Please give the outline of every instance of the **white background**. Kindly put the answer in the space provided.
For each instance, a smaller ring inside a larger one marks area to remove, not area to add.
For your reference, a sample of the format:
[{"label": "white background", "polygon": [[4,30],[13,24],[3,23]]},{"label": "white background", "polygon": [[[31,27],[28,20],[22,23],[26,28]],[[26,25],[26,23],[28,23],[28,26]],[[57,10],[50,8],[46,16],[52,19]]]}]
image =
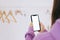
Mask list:
[{"label": "white background", "polygon": [[[20,15],[20,14],[16,16],[14,13],[13,13],[16,19],[17,19],[17,23],[14,23],[12,20],[10,24],[6,23],[7,22],[3,23],[1,21],[0,19],[0,40],[25,40],[25,34],[27,31],[29,26],[30,20],[30,16],[31,14],[35,14],[35,13],[39,14],[40,20],[45,26],[47,30],[48,26],[50,26],[50,22],[51,24],[50,20],[52,8],[53,4],[53,0],[0,0],[0,10],[3,10],[1,11],[6,10],[8,12],[10,10],[14,11],[13,12],[17,9],[21,10],[23,14],[24,15]],[[49,11],[48,12],[48,10],[49,10]]]}]

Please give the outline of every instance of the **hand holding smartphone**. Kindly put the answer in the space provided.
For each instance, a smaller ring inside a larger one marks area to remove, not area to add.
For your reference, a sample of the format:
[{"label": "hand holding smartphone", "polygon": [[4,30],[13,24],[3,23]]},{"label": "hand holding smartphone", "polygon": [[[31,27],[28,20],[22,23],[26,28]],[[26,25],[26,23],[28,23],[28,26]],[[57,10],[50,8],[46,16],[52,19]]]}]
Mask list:
[{"label": "hand holding smartphone", "polygon": [[34,31],[40,31],[41,29],[40,23],[39,16],[38,14],[33,14],[35,15],[31,15],[31,23],[32,21]]}]

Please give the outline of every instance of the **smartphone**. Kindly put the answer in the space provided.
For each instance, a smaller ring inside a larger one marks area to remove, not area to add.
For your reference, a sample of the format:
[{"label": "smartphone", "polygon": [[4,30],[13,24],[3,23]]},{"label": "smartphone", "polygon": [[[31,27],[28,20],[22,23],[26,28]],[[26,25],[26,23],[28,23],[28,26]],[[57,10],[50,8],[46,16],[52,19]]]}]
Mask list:
[{"label": "smartphone", "polygon": [[31,23],[32,21],[34,31],[40,31],[41,29],[39,17],[39,15],[37,14],[33,15],[31,15]]}]

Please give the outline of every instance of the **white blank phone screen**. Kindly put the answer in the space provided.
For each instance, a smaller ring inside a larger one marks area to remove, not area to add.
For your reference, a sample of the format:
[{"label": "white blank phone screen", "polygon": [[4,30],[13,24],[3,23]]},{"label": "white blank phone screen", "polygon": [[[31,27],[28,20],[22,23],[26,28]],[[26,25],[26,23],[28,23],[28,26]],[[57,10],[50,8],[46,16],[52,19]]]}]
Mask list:
[{"label": "white blank phone screen", "polygon": [[33,25],[33,29],[36,30],[40,30],[40,28],[38,16],[32,16]]}]

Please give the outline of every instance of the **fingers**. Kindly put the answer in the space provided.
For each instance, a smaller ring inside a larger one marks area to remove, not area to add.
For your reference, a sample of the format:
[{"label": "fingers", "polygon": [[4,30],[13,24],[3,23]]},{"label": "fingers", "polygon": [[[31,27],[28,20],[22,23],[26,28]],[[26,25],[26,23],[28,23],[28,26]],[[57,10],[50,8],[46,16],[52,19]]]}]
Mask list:
[{"label": "fingers", "polygon": [[30,23],[30,27],[34,26],[33,25],[31,21]]},{"label": "fingers", "polygon": [[[43,23],[39,22],[41,23],[39,23],[41,30],[38,30],[38,32],[44,32],[45,28],[45,25],[44,27]],[[33,25],[31,21],[30,23],[30,27],[33,27]]]},{"label": "fingers", "polygon": [[45,27],[42,22],[41,24],[40,22],[41,30],[40,32],[44,32],[45,28]]}]

